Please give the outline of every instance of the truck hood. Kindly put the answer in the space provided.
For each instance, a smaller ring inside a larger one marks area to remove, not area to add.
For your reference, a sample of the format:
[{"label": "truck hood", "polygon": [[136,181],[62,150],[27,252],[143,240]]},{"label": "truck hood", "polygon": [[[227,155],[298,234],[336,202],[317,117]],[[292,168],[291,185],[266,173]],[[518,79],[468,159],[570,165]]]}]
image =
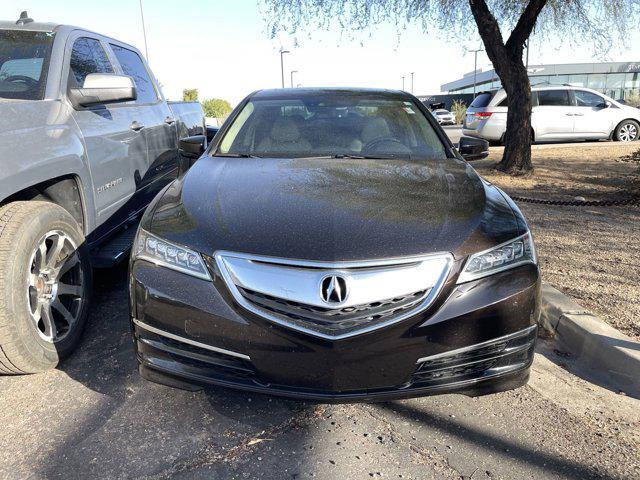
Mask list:
[{"label": "truck hood", "polygon": [[170,186],[143,219],[143,227],[168,240],[209,255],[221,250],[295,259],[326,261],[343,261],[399,257],[449,251],[459,257],[511,239],[520,233],[516,215],[498,189],[483,181],[468,163],[455,159],[421,161],[399,160],[293,159],[257,159],[204,157],[196,162],[187,175]]}]

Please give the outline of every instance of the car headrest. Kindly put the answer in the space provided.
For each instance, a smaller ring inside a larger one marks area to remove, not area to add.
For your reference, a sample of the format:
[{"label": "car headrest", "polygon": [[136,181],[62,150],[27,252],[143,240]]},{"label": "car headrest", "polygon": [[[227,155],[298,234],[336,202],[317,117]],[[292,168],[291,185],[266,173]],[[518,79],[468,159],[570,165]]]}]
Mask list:
[{"label": "car headrest", "polygon": [[278,119],[274,124],[271,129],[270,136],[274,141],[279,142],[293,142],[299,139],[300,135],[299,130],[296,124],[293,120],[289,119]]},{"label": "car headrest", "polygon": [[366,144],[370,142],[379,138],[383,138],[391,136],[391,133],[388,124],[386,120],[382,118],[374,118],[367,121],[362,131],[361,138],[363,143]]}]

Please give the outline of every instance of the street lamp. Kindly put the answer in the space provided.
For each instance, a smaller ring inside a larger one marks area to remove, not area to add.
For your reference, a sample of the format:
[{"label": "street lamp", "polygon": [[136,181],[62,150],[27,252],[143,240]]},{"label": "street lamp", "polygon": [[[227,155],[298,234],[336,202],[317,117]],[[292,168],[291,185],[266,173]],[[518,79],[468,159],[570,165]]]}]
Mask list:
[{"label": "street lamp", "polygon": [[285,88],[284,72],[283,59],[284,54],[286,54],[291,53],[283,48],[280,49],[281,70],[282,88]]},{"label": "street lamp", "polygon": [[404,92],[405,88],[405,76],[400,77],[402,78],[402,89]]},{"label": "street lamp", "polygon": [[290,72],[290,76],[291,88],[293,88],[294,84],[293,80],[294,76],[295,73],[299,73],[298,72],[297,70],[293,70]]},{"label": "street lamp", "polygon": [[412,72],[410,73],[411,77],[411,92],[413,95],[414,91],[414,76],[415,72]]},{"label": "street lamp", "polygon": [[485,51],[482,49],[477,49],[473,50],[469,50],[469,52],[474,52],[474,81],[473,85],[474,89],[473,91],[474,97],[475,99],[476,93],[476,88],[477,68],[477,56],[478,52],[480,52]]},{"label": "street lamp", "polygon": [[142,24],[143,33],[145,48],[145,56],[148,64],[149,60],[147,42],[146,34],[146,30],[144,18],[143,8],[143,4],[142,0],[139,0]]}]

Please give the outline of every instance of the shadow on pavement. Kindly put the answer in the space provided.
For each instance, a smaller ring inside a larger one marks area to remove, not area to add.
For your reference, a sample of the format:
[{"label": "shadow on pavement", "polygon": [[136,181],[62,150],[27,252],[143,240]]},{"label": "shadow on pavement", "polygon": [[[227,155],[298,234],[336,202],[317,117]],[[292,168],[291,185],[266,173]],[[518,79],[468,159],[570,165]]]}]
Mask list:
[{"label": "shadow on pavement", "polygon": [[[94,297],[84,338],[79,349],[58,368],[81,385],[72,384],[78,398],[69,398],[68,414],[74,422],[61,422],[55,433],[63,440],[57,441],[55,450],[42,461],[40,475],[46,478],[68,477],[73,478],[116,478],[150,476],[172,477],[177,473],[224,459],[225,452],[234,452],[263,432],[275,431],[292,423],[292,419],[304,415],[313,409],[312,405],[222,389],[213,389],[197,392],[187,392],[148,382],[138,375],[129,322],[126,264],[113,270],[95,271]],[[84,396],[91,397],[91,402],[84,402]]]},{"label": "shadow on pavement", "polygon": [[602,478],[602,473],[590,467],[560,456],[538,450],[532,449],[508,439],[504,435],[484,432],[479,429],[466,426],[459,421],[446,418],[432,412],[417,408],[406,402],[392,402],[379,405],[380,409],[400,417],[399,420],[410,421],[426,425],[431,429],[445,435],[455,437],[469,447],[464,450],[480,449],[482,457],[494,457],[494,462],[498,463],[495,458],[513,459],[517,464],[532,467],[544,473],[545,477],[559,475],[565,478],[595,479]]}]

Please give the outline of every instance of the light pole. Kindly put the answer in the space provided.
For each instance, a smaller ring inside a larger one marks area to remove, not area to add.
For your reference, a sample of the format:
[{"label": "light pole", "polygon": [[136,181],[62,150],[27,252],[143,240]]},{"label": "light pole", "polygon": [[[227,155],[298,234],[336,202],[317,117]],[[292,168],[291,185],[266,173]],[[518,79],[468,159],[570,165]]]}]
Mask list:
[{"label": "light pole", "polygon": [[473,91],[474,97],[475,99],[476,93],[476,88],[477,68],[477,56],[478,52],[480,52],[485,51],[482,49],[477,49],[473,50],[470,50],[470,52],[474,52],[474,81],[473,85],[474,89]]},{"label": "light pole", "polygon": [[149,62],[148,49],[147,44],[146,31],[144,17],[142,0],[139,0],[142,24],[144,41],[145,47],[145,55],[147,62]]},{"label": "light pole", "polygon": [[283,48],[280,49],[281,70],[282,88],[285,88],[284,72],[283,59],[284,54],[291,53]]},{"label": "light pole", "polygon": [[414,76],[415,72],[412,72],[410,73],[411,77],[411,92],[413,95],[414,91]]},{"label": "light pole", "polygon": [[291,88],[295,87],[294,86],[294,81],[293,83],[294,74],[299,72],[297,70],[293,70],[290,72],[290,76]]},{"label": "light pole", "polygon": [[405,76],[402,76],[402,89],[404,92],[405,88]]}]

